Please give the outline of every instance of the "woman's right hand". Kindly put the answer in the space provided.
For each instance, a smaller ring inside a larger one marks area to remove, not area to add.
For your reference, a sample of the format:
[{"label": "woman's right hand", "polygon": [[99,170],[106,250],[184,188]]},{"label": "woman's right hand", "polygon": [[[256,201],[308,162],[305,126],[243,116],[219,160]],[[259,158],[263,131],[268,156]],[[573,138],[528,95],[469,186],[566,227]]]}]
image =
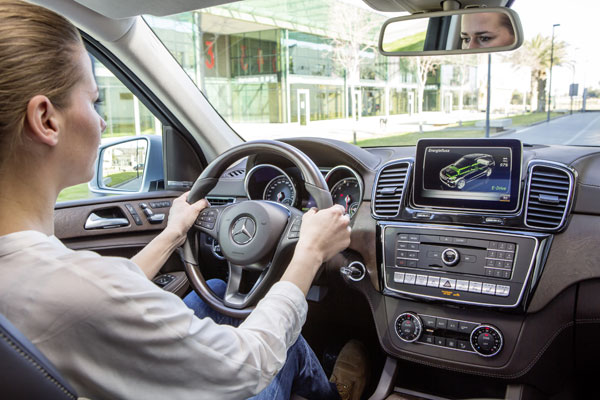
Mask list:
[{"label": "woman's right hand", "polygon": [[349,225],[350,219],[341,205],[335,205],[327,209],[319,210],[314,208],[305,213],[302,219],[299,240],[296,247],[296,252],[301,251],[317,256],[320,262],[318,266],[349,246],[351,229]]}]

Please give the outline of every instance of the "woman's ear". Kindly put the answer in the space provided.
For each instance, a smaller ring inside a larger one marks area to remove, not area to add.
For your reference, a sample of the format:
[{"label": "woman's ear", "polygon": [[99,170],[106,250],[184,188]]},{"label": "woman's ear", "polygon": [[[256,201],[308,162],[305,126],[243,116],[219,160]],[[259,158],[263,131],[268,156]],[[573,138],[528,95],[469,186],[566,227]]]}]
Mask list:
[{"label": "woman's ear", "polygon": [[42,95],[36,95],[28,101],[25,120],[25,134],[33,141],[54,147],[58,143],[59,125],[59,116],[56,109],[48,98]]}]

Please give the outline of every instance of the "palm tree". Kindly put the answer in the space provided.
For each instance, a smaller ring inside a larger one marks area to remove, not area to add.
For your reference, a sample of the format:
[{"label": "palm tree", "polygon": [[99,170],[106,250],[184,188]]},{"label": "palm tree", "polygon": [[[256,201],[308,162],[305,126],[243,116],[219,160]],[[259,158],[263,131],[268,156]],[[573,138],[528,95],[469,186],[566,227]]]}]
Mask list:
[{"label": "palm tree", "polygon": [[[547,75],[550,67],[552,44],[551,37],[543,36],[539,34],[525,42],[521,48],[508,57],[509,61],[516,67],[527,67],[531,68],[531,106],[539,112],[545,111]],[[554,50],[553,65],[557,66],[571,63],[567,59],[567,42],[554,40]]]}]

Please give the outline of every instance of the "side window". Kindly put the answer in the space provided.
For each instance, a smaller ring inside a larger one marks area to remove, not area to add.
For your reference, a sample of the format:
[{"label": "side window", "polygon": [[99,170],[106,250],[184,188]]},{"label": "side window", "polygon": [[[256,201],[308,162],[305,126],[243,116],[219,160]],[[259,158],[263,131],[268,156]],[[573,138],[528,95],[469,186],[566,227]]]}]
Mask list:
[{"label": "side window", "polygon": [[102,135],[98,159],[95,164],[96,172],[92,181],[66,188],[59,194],[57,202],[85,199],[112,194],[122,194],[162,189],[162,124],[134,94],[107,68],[91,55],[94,73],[100,94],[97,110],[108,126]]}]

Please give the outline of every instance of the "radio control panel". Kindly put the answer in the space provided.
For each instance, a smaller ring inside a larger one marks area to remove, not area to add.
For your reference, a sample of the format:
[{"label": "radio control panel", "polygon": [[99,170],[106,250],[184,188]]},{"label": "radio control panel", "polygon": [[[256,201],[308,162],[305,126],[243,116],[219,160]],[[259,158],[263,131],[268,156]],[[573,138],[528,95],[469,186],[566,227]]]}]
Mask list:
[{"label": "radio control panel", "polygon": [[539,249],[539,238],[533,235],[478,230],[423,226],[410,224],[402,225],[381,223],[383,258],[383,270],[384,287],[388,292],[421,297],[488,306],[515,307],[519,304]]}]

